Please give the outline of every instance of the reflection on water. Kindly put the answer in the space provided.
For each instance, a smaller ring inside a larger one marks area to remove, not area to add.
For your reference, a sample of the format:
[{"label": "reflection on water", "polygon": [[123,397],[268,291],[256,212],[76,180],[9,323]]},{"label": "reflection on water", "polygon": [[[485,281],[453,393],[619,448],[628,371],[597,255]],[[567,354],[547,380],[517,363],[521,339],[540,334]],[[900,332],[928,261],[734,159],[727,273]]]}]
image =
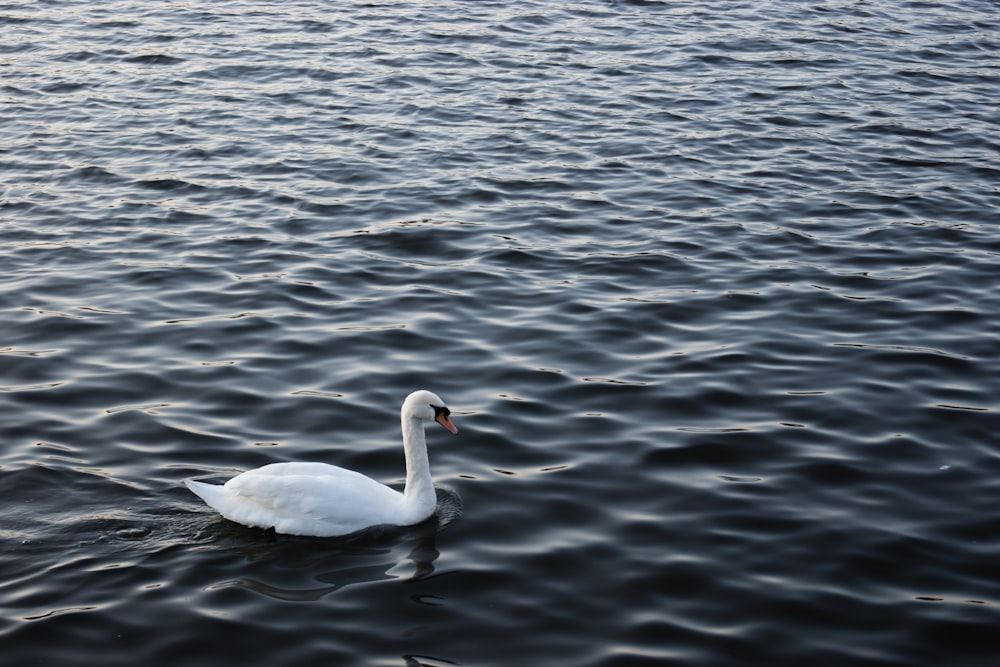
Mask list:
[{"label": "reflection on water", "polygon": [[[410,583],[432,576],[439,553],[435,547],[437,535],[462,515],[462,500],[452,488],[437,487],[438,508],[435,516],[423,523],[409,527],[377,527],[343,538],[311,538],[283,535],[244,527],[224,519],[216,519],[200,531],[200,537],[211,540],[200,549],[212,549],[239,554],[248,561],[266,563],[277,568],[314,571],[333,566],[337,569],[315,575],[315,580],[331,585],[304,589],[287,589],[252,578],[238,578],[213,584],[207,588],[212,590],[235,586],[284,601],[314,601],[347,586],[394,579]],[[409,547],[409,552],[401,558],[402,547]],[[363,561],[366,565],[350,565]],[[422,599],[421,604],[433,604]]]},{"label": "reflection on water", "polygon": [[[434,573],[433,563],[439,554],[435,548],[433,534],[421,539],[406,558],[413,563],[411,576],[399,576],[400,564],[394,559],[381,564],[341,569],[318,575],[315,579],[331,585],[309,589],[287,590],[252,579],[236,579],[213,585],[209,589],[223,588],[229,586],[238,586],[272,598],[289,601],[312,602],[349,585],[369,583],[391,579],[401,579],[405,582],[417,581]],[[298,548],[287,562],[282,555],[263,549],[254,549],[246,555],[253,560],[269,560],[279,567],[316,568],[318,564],[313,557],[304,559]],[[337,564],[357,555],[348,551],[335,551],[324,554],[324,559]],[[393,555],[390,549],[365,551],[360,554],[366,562]],[[426,601],[419,600],[423,604],[430,604]]]}]

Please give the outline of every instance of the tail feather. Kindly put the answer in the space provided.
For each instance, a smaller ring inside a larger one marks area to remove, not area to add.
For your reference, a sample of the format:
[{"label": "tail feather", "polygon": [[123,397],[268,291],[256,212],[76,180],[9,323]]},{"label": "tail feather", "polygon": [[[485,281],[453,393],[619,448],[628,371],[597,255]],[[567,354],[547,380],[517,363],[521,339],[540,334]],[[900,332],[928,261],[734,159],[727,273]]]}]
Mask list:
[{"label": "tail feather", "polygon": [[188,480],[184,482],[188,489],[205,501],[210,506],[215,507],[223,488],[223,486]]}]

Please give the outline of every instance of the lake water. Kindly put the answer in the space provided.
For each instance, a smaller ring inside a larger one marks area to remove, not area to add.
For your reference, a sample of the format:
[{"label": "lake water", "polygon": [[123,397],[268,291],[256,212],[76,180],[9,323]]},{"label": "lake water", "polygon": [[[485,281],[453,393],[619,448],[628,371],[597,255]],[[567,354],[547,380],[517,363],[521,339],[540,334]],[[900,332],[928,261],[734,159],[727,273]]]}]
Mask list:
[{"label": "lake water", "polygon": [[[458,2],[91,2],[54,0],[0,4],[0,483],[0,642],[3,665],[336,666],[993,665],[1000,655],[1000,111],[1000,13],[995,2],[964,0]],[[421,387],[445,397],[460,434],[428,429],[432,469],[441,499],[437,521],[342,539],[291,538],[226,522],[183,487],[184,479],[220,480],[268,462],[318,460],[356,469],[395,486],[404,478],[397,411],[406,394]]]}]

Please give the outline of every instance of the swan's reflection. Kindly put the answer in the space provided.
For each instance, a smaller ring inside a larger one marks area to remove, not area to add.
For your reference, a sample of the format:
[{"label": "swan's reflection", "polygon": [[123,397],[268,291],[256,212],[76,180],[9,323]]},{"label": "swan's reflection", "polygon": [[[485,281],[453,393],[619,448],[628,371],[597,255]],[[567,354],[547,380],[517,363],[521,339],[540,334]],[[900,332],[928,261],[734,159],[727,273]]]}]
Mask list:
[{"label": "swan's reflection", "polygon": [[[257,577],[246,576],[219,582],[206,589],[211,590],[238,587],[278,600],[308,602],[315,601],[351,585],[390,580],[412,583],[430,577],[435,571],[434,564],[440,554],[436,547],[436,535],[461,516],[462,504],[458,494],[449,489],[437,488],[438,506],[435,516],[419,525],[407,527],[377,527],[343,538],[312,538],[283,535],[251,529],[223,520],[216,520],[212,548],[242,553],[249,562],[267,569],[269,583]],[[335,563],[336,569],[313,575],[311,579],[328,585],[303,588],[276,583],[274,579],[298,579],[297,573],[312,572]],[[413,601],[423,605],[437,606],[433,596],[416,596]],[[413,545],[405,556],[400,557],[400,546]]]}]

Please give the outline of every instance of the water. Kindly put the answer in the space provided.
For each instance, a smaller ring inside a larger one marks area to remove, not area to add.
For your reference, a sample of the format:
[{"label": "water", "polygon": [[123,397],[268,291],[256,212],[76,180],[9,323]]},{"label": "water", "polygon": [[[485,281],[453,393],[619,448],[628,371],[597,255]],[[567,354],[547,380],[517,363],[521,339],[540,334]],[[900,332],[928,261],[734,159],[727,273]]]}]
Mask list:
[{"label": "water", "polygon": [[[633,2],[145,3],[52,1],[1,5],[0,200],[0,480],[0,633],[5,665],[500,665],[994,665],[1000,616],[1000,440],[998,73],[996,4],[970,1]],[[397,406],[414,388],[430,388],[449,401],[460,436],[429,430],[432,468],[442,497],[437,523],[337,540],[280,537],[226,523],[182,487],[185,478],[218,479],[273,461],[321,460],[357,469],[393,485],[402,481]]]}]

